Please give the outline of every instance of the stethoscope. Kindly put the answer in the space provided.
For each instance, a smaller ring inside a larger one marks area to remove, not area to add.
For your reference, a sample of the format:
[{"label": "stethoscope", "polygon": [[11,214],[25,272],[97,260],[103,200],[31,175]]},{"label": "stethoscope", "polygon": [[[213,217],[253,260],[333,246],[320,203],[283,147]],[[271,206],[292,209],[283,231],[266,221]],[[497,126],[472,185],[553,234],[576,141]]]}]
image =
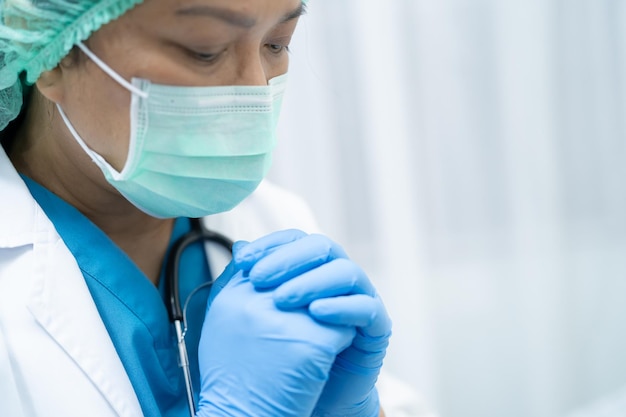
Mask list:
[{"label": "stethoscope", "polygon": [[[167,306],[170,320],[175,326],[180,364],[184,377],[190,416],[195,417],[195,403],[191,377],[190,368],[185,340],[186,324],[185,316],[186,306],[181,306],[179,287],[179,267],[182,254],[188,246],[199,241],[215,243],[221,246],[230,253],[232,252],[233,241],[227,237],[219,233],[206,229],[200,219],[191,219],[191,230],[177,240],[173,245],[166,261],[166,268],[165,273],[167,297],[169,301]],[[189,296],[188,300],[200,289],[210,286],[212,282],[207,282],[194,290]]]}]

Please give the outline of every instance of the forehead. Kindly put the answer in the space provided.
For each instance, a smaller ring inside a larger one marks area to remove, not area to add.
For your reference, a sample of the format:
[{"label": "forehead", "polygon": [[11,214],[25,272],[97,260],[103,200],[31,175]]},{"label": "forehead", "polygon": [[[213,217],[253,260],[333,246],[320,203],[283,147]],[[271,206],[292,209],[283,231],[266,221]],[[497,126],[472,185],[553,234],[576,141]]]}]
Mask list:
[{"label": "forehead", "polygon": [[128,17],[136,19],[152,19],[155,23],[169,17],[208,17],[243,27],[250,27],[264,20],[279,20],[297,17],[304,12],[302,0],[146,0],[130,12]]}]

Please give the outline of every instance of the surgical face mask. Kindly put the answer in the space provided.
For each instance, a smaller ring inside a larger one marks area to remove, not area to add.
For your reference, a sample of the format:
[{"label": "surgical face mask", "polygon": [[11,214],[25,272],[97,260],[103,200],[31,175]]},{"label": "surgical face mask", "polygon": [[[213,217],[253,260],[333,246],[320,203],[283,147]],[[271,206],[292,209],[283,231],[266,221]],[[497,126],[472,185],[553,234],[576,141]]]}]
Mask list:
[{"label": "surgical face mask", "polygon": [[60,106],[59,111],[66,125],[76,140],[102,171],[107,181],[135,206],[149,215],[160,218],[183,217],[200,217],[230,210],[253,192],[268,172],[271,162],[271,154],[276,144],[277,121],[286,84],[286,75],[272,79],[267,86],[190,87],[159,85],[144,79],[133,78],[130,83],[115,72],[83,45],[79,44],[80,48],[105,72],[132,93],[130,113],[131,132],[127,159],[121,173],[112,167],[105,159],[90,148],[75,130]]}]

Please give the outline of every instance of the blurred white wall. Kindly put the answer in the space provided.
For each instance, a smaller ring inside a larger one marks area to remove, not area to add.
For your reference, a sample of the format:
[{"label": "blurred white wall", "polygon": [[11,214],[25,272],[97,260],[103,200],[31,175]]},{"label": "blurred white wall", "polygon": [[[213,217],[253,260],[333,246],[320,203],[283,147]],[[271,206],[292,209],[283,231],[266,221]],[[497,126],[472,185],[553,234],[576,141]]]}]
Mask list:
[{"label": "blurred white wall", "polygon": [[395,332],[385,368],[411,384],[442,417],[560,417],[626,387],[626,141],[626,0],[313,0],[293,43],[290,88],[281,120],[281,141],[270,178],[307,198],[327,233],[339,241],[375,280],[394,319]]}]

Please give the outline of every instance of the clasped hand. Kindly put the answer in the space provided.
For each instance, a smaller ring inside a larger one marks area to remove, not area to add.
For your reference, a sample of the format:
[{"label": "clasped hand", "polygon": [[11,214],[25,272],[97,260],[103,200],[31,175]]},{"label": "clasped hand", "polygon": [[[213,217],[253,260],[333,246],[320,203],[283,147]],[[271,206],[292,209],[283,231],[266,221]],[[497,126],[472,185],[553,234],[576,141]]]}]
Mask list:
[{"label": "clasped hand", "polygon": [[375,383],[381,367],[391,331],[391,322],[383,304],[365,273],[347,257],[342,248],[324,236],[307,234],[293,229],[274,233],[253,242],[237,242],[233,249],[233,260],[213,286],[199,348],[199,360],[202,383],[197,416],[343,416],[376,417],[380,411]]}]

